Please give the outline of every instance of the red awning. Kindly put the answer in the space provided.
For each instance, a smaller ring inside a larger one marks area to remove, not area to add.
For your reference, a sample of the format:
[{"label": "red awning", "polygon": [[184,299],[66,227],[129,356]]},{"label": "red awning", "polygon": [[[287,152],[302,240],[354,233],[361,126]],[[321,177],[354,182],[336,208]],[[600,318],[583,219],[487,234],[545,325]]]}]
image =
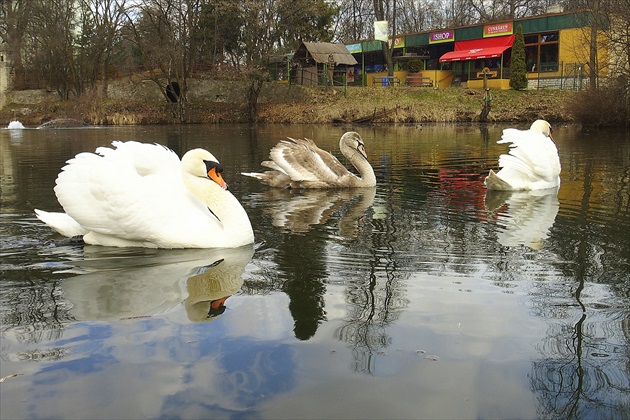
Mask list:
[{"label": "red awning", "polygon": [[466,60],[472,60],[484,58],[492,58],[501,56],[505,50],[511,47],[514,41],[515,35],[470,40],[455,42],[455,50],[451,52],[446,53],[440,57],[439,62],[444,62]]}]

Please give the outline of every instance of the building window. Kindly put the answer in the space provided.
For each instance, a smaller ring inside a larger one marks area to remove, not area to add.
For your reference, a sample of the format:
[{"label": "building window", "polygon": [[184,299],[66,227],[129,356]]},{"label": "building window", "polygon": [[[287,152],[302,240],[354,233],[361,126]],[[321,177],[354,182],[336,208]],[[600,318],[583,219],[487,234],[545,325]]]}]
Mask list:
[{"label": "building window", "polygon": [[525,44],[527,68],[528,72],[550,72],[557,71],[559,66],[559,32],[547,32],[549,33],[532,34],[524,37]]}]

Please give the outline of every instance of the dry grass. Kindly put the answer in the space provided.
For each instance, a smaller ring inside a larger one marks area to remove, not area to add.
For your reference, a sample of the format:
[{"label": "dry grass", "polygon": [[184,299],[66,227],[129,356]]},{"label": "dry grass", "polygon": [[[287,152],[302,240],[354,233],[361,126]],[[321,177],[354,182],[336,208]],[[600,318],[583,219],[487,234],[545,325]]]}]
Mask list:
[{"label": "dry grass", "polygon": [[[345,97],[341,91],[314,90],[310,101],[297,104],[265,104],[260,106],[259,119],[264,122],[309,123],[326,123],[338,121],[351,122],[398,123],[447,122],[467,122],[478,121],[481,108],[481,92],[468,89],[455,88],[439,89],[404,87],[396,88],[365,87],[361,88],[349,88]],[[553,121],[571,121],[571,115],[565,105],[576,93],[565,91],[495,91],[494,96],[493,107],[489,117],[489,121],[532,121],[538,118],[543,118]]]},{"label": "dry grass", "polygon": [[[287,102],[261,103],[258,109],[259,122],[272,123],[322,123],[345,122],[388,123],[456,122],[478,121],[481,108],[481,92],[459,88],[438,89],[410,87],[348,87],[346,94],[341,89],[305,88],[304,100]],[[178,124],[166,102],[125,101],[105,100],[94,97],[84,97],[76,100],[16,106],[9,105],[0,112],[0,123],[5,125],[15,117],[27,125],[34,125],[58,118],[74,118],[90,124],[109,125]],[[544,118],[551,121],[571,121],[571,115],[565,104],[570,103],[575,96],[575,92],[550,91],[494,91],[494,105],[489,116],[489,121],[531,121],[537,118]],[[190,100],[187,110],[187,122],[195,123],[245,122],[246,114],[243,103],[209,102]]]}]

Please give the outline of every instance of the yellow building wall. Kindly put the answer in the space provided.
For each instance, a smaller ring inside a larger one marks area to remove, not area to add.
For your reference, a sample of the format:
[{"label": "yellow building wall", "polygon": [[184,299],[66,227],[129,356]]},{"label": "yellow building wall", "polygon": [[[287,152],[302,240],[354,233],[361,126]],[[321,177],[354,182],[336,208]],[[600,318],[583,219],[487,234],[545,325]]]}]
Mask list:
[{"label": "yellow building wall", "polygon": [[[450,86],[454,75],[452,71],[448,70],[425,70],[419,73],[420,76],[428,77],[434,87],[444,88]],[[380,72],[376,73],[368,73],[366,79],[367,86],[382,86],[381,77],[387,76],[387,72]],[[407,77],[410,72],[402,70],[400,71],[395,71],[394,76],[398,78],[398,86],[402,86],[407,84]],[[373,80],[377,76],[376,83]]]},{"label": "yellow building wall", "polygon": [[[549,77],[555,77],[562,76],[563,66],[573,66],[573,64],[579,64],[583,65],[585,74],[589,73],[590,69],[588,65],[590,52],[590,27],[565,29],[559,31],[559,70],[555,72],[545,72],[540,74],[540,76]],[[598,52],[597,57],[599,69],[599,76],[606,76],[607,72],[608,54],[606,36],[600,31],[597,38],[598,48]],[[529,73],[529,78],[535,78],[539,76],[539,73]],[[565,68],[564,75],[573,68]]]}]

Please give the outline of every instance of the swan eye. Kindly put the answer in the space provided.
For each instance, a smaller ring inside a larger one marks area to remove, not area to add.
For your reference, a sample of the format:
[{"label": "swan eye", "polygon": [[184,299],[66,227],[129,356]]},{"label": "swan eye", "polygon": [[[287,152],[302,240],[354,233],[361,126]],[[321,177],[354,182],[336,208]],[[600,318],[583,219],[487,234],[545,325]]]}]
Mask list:
[{"label": "swan eye", "polygon": [[223,172],[223,168],[221,164],[217,162],[213,161],[204,161],[206,168],[208,177],[215,182],[225,190],[228,190],[228,187],[221,174]]},{"label": "swan eye", "polygon": [[212,169],[216,169],[216,172],[220,174],[224,170],[222,165],[218,162],[214,161],[208,161],[204,160],[204,163],[206,167],[206,172],[210,172]]}]

